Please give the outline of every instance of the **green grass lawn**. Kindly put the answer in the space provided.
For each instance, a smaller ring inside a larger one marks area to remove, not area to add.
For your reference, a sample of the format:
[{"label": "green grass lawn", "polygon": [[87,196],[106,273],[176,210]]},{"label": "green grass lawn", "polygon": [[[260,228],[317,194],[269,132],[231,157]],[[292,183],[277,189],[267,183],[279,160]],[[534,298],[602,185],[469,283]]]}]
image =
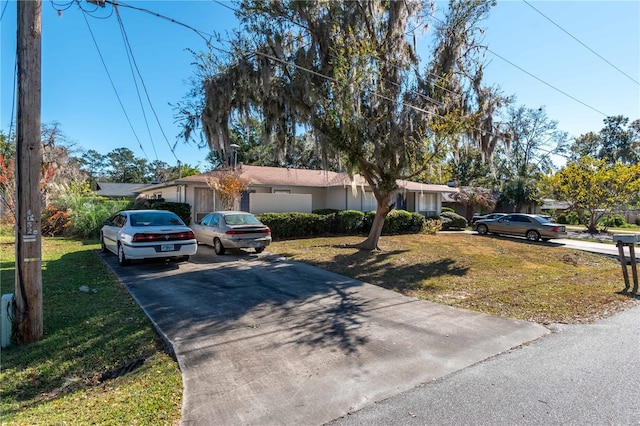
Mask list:
[{"label": "green grass lawn", "polygon": [[[85,243],[73,240],[45,238],[43,242],[43,268],[42,272],[44,335],[38,342],[26,345],[12,345],[2,350],[0,376],[1,423],[9,425],[54,425],[64,424],[83,425],[92,424],[113,425],[134,424],[173,425],[180,421],[182,390],[181,374],[176,363],[166,353],[146,316],[97,255],[98,242]],[[15,249],[12,234],[0,236],[0,284],[2,294],[14,292]],[[91,289],[86,293],[79,290],[82,285]]]},{"label": "green grass lawn", "polygon": [[[56,238],[43,240],[43,274],[44,337],[30,345],[12,345],[1,352],[0,389],[1,423],[9,425],[99,424],[104,425],[171,425],[179,423],[182,391],[181,375],[177,365],[166,353],[146,316],[97,256],[98,244]],[[589,322],[612,314],[637,303],[635,299],[616,293],[623,287],[620,266],[615,259],[518,240],[452,233],[447,234],[381,237],[381,252],[367,252],[344,247],[345,243],[359,242],[363,237],[341,237],[273,242],[269,251],[412,296],[441,303],[493,314],[545,323],[561,322],[574,323]],[[0,229],[0,284],[2,293],[14,293],[14,237]],[[119,375],[123,367],[141,364],[126,374]],[[85,285],[91,290],[86,294],[78,289]]]},{"label": "green grass lawn", "polygon": [[341,237],[275,242],[269,247],[270,251],[344,275],[418,298],[486,313],[544,323],[585,323],[615,313],[637,303],[635,299],[616,293],[624,287],[621,268],[617,260],[594,254],[540,244],[531,244],[522,239],[496,238],[463,233],[449,233],[433,235],[384,236],[380,241],[381,252],[363,252],[343,245],[361,241],[364,237]]}]

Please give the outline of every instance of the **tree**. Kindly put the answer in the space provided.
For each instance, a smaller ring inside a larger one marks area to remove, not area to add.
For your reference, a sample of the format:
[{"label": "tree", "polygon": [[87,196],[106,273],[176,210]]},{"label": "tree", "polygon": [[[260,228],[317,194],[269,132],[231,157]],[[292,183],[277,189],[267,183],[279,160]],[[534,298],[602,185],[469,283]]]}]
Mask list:
[{"label": "tree", "polygon": [[[43,203],[47,204],[49,199],[65,192],[72,182],[83,182],[87,177],[79,170],[79,165],[71,155],[70,149],[72,145],[68,142],[58,123],[41,124],[41,141],[42,157],[40,187]],[[15,219],[15,199],[16,195],[15,168],[15,140],[8,140],[5,134],[0,134],[0,195],[3,211],[9,212],[11,220]]]},{"label": "tree", "polygon": [[81,169],[89,175],[90,180],[94,181],[100,181],[107,178],[108,170],[108,158],[104,155],[95,150],[90,149],[80,157],[79,162]]},{"label": "tree", "polygon": [[146,183],[150,181],[152,177],[147,160],[135,157],[133,151],[124,147],[115,149],[107,154],[109,170],[109,177],[111,181],[119,183]]},{"label": "tree", "polygon": [[640,162],[633,165],[625,165],[621,163],[610,164],[604,159],[597,160],[589,157],[584,157],[580,161],[568,163],[564,168],[549,178],[549,185],[555,193],[558,198],[572,202],[572,209],[579,212],[588,211],[589,215],[589,222],[585,224],[590,232],[597,233],[597,225],[599,220],[615,208],[624,208],[640,192]]},{"label": "tree", "polygon": [[620,115],[604,118],[605,127],[599,132],[601,143],[597,158],[602,159],[606,159],[611,163],[621,162],[628,165],[637,163],[640,159],[640,134],[638,131],[638,121],[632,123],[631,127],[626,128],[629,119]]},{"label": "tree", "polygon": [[620,116],[611,116],[604,119],[604,126],[598,133],[590,132],[577,137],[569,147],[570,157],[570,161],[578,161],[583,157],[587,156],[592,158],[605,160],[611,164],[618,162],[629,165],[637,163],[640,159],[640,119],[636,120],[630,124],[628,118]]},{"label": "tree", "polygon": [[226,169],[216,173],[216,176],[208,177],[206,179],[208,186],[218,193],[225,210],[233,210],[235,203],[240,201],[243,192],[247,191],[249,183],[241,177],[240,171],[230,169]]},{"label": "tree", "polygon": [[501,189],[501,201],[514,206],[515,211],[521,211],[539,204],[540,191],[537,183],[545,173],[553,169],[552,155],[562,155],[566,151],[567,133],[557,129],[557,122],[549,119],[543,107],[532,109],[521,106],[508,108],[508,119],[504,125],[505,132],[508,136],[506,147],[498,150],[496,161],[496,173],[499,180],[503,182]]},{"label": "tree", "polygon": [[465,187],[461,187],[459,192],[453,194],[453,198],[458,202],[459,202],[466,207],[466,218],[469,222],[479,206],[480,213],[490,213],[495,208],[496,200],[491,190],[483,188]]},{"label": "tree", "polygon": [[[186,138],[200,125],[210,148],[224,158],[230,153],[229,123],[233,112],[246,115],[258,114],[263,125],[263,141],[275,141],[281,153],[294,145],[301,126],[314,133],[313,137],[323,149],[322,156],[336,155],[349,172],[361,174],[370,186],[377,201],[376,214],[368,237],[358,247],[377,250],[384,219],[393,207],[392,196],[397,189],[397,179],[409,179],[422,173],[462,124],[463,111],[434,100],[425,94],[428,83],[424,77],[413,71],[419,67],[419,59],[407,34],[420,27],[426,18],[422,2],[415,0],[400,2],[351,1],[347,2],[315,2],[247,0],[241,3],[239,15],[244,27],[233,39],[234,53],[230,56],[217,56],[215,52],[200,55],[199,79],[202,85],[193,92],[203,100],[192,104],[198,109],[181,108]],[[492,2],[468,0],[465,5],[482,15]],[[468,53],[455,50],[440,53],[438,61],[458,61],[459,55]],[[476,31],[475,22],[466,22],[455,37],[464,37]],[[444,28],[441,37],[449,37]]]}]

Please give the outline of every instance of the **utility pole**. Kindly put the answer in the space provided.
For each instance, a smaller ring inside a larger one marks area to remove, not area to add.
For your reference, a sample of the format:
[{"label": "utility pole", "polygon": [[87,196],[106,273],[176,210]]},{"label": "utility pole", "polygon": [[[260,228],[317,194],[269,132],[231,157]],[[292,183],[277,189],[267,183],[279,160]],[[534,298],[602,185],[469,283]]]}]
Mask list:
[{"label": "utility pole", "polygon": [[41,0],[23,0],[17,2],[17,99],[16,190],[17,199],[16,218],[16,243],[15,318],[19,340],[24,343],[34,342],[43,336],[43,326],[41,252],[41,199],[40,186],[42,158],[40,134],[41,118],[41,10],[42,4]]}]

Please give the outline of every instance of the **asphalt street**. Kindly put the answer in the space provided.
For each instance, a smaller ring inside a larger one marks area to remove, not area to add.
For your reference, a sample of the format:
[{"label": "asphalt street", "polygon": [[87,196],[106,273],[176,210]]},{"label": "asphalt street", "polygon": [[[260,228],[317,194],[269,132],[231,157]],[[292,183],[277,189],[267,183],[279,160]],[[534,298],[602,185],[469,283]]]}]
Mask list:
[{"label": "asphalt street", "polygon": [[640,306],[594,324],[565,326],[557,332],[522,347],[416,388],[334,421],[331,425],[519,425],[640,425]]}]

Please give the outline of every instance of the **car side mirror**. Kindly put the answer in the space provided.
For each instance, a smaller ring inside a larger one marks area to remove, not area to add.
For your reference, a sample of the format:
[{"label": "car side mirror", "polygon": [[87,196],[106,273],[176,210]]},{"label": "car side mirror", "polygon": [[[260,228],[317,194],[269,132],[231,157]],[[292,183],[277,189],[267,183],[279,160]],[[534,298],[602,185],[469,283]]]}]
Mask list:
[{"label": "car side mirror", "polygon": [[113,224],[109,221],[103,221],[102,224],[104,226],[110,226]]}]

